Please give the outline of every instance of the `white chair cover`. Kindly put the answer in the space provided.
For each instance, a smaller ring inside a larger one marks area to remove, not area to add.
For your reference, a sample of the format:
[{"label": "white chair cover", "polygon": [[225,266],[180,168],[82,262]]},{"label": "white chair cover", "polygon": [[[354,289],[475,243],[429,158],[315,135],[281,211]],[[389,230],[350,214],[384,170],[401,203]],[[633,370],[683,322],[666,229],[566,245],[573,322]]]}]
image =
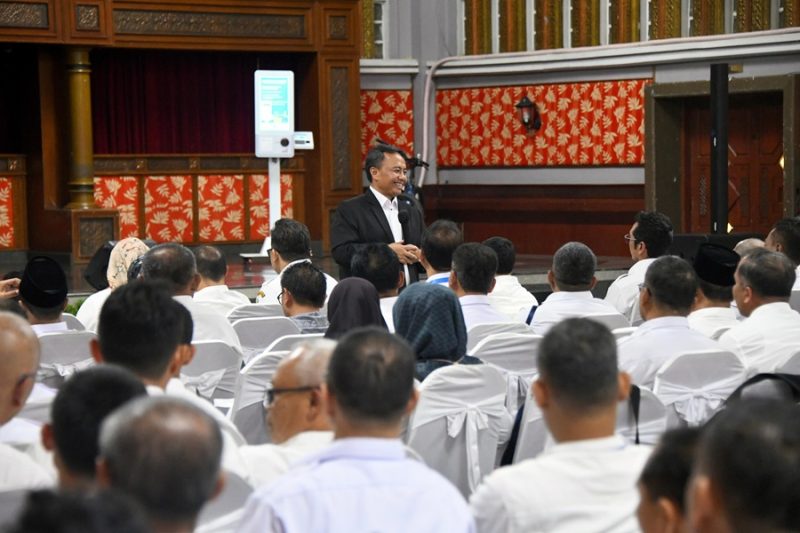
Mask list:
[{"label": "white chair cover", "polygon": [[237,474],[227,471],[225,475],[225,484],[221,493],[214,499],[206,503],[200,512],[195,530],[196,533],[219,533],[235,531],[242,517],[245,503],[253,491],[253,487]]},{"label": "white chair cover", "polygon": [[284,317],[283,311],[280,305],[276,303],[272,304],[247,304],[236,307],[229,312],[226,316],[228,320],[232,323],[238,320],[248,318],[279,317]]},{"label": "white chair cover", "polygon": [[498,370],[487,365],[455,365],[438,369],[430,374],[421,385],[419,402],[410,422],[409,446],[422,456],[426,463],[446,477],[467,496],[477,487],[483,477],[493,469],[498,446],[509,434],[513,420],[505,408],[506,382]]},{"label": "white chair cover", "polygon": [[637,330],[637,326],[629,326],[627,327],[623,327],[612,329],[612,333],[617,341],[621,339],[630,335]]},{"label": "white chair cover", "polygon": [[792,290],[789,302],[791,308],[796,311],[800,312],[800,290]]},{"label": "white chair cover", "polygon": [[656,374],[653,391],[666,407],[672,407],[679,418],[693,427],[705,422],[719,409],[730,394],[747,379],[748,373],[744,364],[737,356],[730,352],[722,350],[705,350],[694,352],[683,353],[663,365]]},{"label": "white chair cover", "polygon": [[620,328],[630,327],[630,324],[627,318],[623,315],[616,312],[611,312],[613,313],[585,315],[583,317],[603,324],[609,328],[609,330],[613,330]]},{"label": "white chair cover", "polygon": [[294,347],[296,345],[303,341],[324,337],[322,333],[314,333],[312,334],[295,334],[285,335],[277,339],[266,348],[263,352],[272,352],[291,351]]},{"label": "white chair cover", "polygon": [[241,366],[242,356],[234,348],[222,341],[197,341],[193,343],[196,349],[196,354],[190,363],[181,369],[181,380],[188,389],[195,391],[200,396],[211,401],[217,398],[233,397],[235,383]]},{"label": "white chair cover", "polygon": [[788,359],[783,363],[776,368],[776,373],[784,373],[789,374],[800,375],[800,352],[797,352]]},{"label": "white chair cover", "polygon": [[284,316],[276,317],[246,318],[235,321],[232,325],[237,334],[243,349],[244,361],[249,362],[252,358],[266,350],[274,341],[283,336],[301,334],[298,326],[290,319]]},{"label": "white chair cover", "polygon": [[21,411],[17,416],[20,418],[43,423],[50,422],[50,408],[58,390],[47,386],[42,383],[35,383],[31,393]]},{"label": "white chair cover", "polygon": [[473,348],[482,340],[490,335],[507,332],[512,333],[531,333],[532,331],[527,324],[518,322],[510,322],[506,323],[499,323],[477,324],[471,327],[467,333],[467,353],[470,353]]},{"label": "white chair cover", "polygon": [[512,462],[515,464],[527,459],[533,458],[540,454],[546,447],[548,440],[552,440],[543,418],[541,411],[532,397],[531,394],[527,394],[524,405],[520,428]]},{"label": "white chair cover", "polygon": [[78,331],[84,331],[85,327],[81,321],[74,315],[67,313],[62,313],[62,318],[67,325],[68,329]]},{"label": "white chair cover", "polygon": [[500,333],[491,335],[483,339],[471,350],[470,354],[499,369],[506,379],[507,385],[507,393],[506,406],[512,416],[516,416],[517,411],[527,394],[533,379],[537,372],[537,366],[536,359],[539,345],[543,337],[529,332],[527,333]]},{"label": "white chair cover", "polygon": [[[640,388],[640,396],[638,426],[640,444],[655,445],[667,428],[667,409],[654,393],[647,389]],[[619,402],[617,412],[616,433],[627,439],[630,443],[635,444],[636,438],[636,423],[631,406],[631,398]]]},{"label": "white chair cover", "polygon": [[37,375],[37,380],[52,388],[58,388],[69,376],[94,364],[90,349],[90,341],[96,338],[96,334],[88,331],[77,331],[70,330],[61,332],[47,333],[40,336],[39,340],[41,348],[40,366]]},{"label": "white chair cover", "polygon": [[0,529],[4,530],[15,522],[24,505],[26,499],[30,489],[18,489],[9,491],[0,491]]},{"label": "white chair cover", "polygon": [[235,388],[233,404],[227,416],[241,432],[248,444],[262,444],[270,442],[268,429],[265,423],[265,414],[263,404],[268,386],[279,364],[290,352],[278,352],[264,353],[251,360],[239,373]]}]

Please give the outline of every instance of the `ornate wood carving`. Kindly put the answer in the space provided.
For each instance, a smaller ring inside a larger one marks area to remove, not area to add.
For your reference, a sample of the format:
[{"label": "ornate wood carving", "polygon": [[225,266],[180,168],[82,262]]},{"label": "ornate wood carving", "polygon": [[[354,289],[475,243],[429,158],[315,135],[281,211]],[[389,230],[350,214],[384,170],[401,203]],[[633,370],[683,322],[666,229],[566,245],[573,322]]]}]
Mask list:
[{"label": "ornate wood carving", "polygon": [[84,218],[79,220],[79,255],[91,257],[97,249],[101,247],[106,242],[114,239],[114,229],[113,218]]},{"label": "ornate wood carving", "polygon": [[690,36],[712,35],[724,33],[724,2],[706,2],[700,1],[691,3],[691,14],[692,18],[690,26]]},{"label": "ornate wood carving", "polygon": [[1,2],[0,5],[0,27],[30,28],[45,29],[49,28],[49,21],[48,4],[42,3]]},{"label": "ornate wood carving", "polygon": [[350,140],[350,126],[349,75],[347,67],[331,67],[330,72],[331,102],[332,108],[332,145],[333,151],[332,186],[333,190],[349,190],[351,186],[351,179],[350,170],[352,158]]},{"label": "ornate wood carving", "polygon": [[736,7],[735,32],[743,32],[769,30],[771,28],[770,19],[770,0],[737,0]]},{"label": "ornate wood carving", "polygon": [[572,0],[571,13],[572,38],[571,42],[573,47],[590,46],[595,46],[600,44],[599,33],[599,21],[600,7],[599,0]]},{"label": "ornate wood carving", "polygon": [[465,53],[469,55],[491,53],[492,49],[491,38],[491,0],[465,0]]},{"label": "ornate wood carving", "polygon": [[198,36],[281,38],[305,38],[305,18],[301,15],[285,15],[273,14],[267,15],[188,12],[144,10],[115,9],[113,15],[115,32],[122,34],[151,35],[175,35]]},{"label": "ornate wood carving", "polygon": [[89,31],[95,30],[96,31],[100,30],[100,18],[99,7],[95,5],[77,5],[75,8],[76,27],[78,30]]},{"label": "ornate wood carving", "polygon": [[779,17],[779,27],[783,28],[800,26],[800,0],[781,0],[780,5],[781,5],[781,9]]},{"label": "ornate wood carving", "polygon": [[522,51],[526,49],[526,21],[525,0],[500,0],[499,9],[500,52],[507,52]]},{"label": "ornate wood carving", "polygon": [[374,0],[362,0],[361,9],[362,7],[361,18],[363,22],[362,27],[362,57],[367,58],[373,58],[375,55],[375,49],[374,42],[375,38],[374,17]]},{"label": "ornate wood carving", "polygon": [[681,37],[681,0],[649,0],[649,5],[650,21],[649,36],[650,40]]},{"label": "ornate wood carving", "polygon": [[328,39],[333,40],[346,40],[348,37],[348,22],[346,16],[330,16],[328,19]]},{"label": "ornate wood carving", "polygon": [[534,45],[536,50],[559,48],[563,47],[563,4],[561,0],[536,0],[534,27],[535,34]]},{"label": "ornate wood carving", "polygon": [[17,174],[24,174],[26,170],[25,160],[25,156],[8,155],[10,156],[0,156],[0,172],[4,172],[4,175]]},{"label": "ornate wood carving", "polygon": [[640,40],[640,0],[618,0],[610,4],[610,43],[636,42]]}]

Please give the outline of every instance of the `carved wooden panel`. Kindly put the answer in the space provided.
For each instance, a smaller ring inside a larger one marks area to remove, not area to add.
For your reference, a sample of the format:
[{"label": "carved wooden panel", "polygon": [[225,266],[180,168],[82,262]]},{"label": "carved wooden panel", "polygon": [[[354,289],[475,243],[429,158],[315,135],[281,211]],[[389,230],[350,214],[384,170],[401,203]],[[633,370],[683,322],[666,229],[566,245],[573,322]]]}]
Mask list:
[{"label": "carved wooden panel", "polygon": [[121,34],[154,35],[184,35],[188,36],[286,38],[303,39],[306,35],[305,18],[299,15],[272,15],[189,12],[150,10],[115,9],[113,16],[115,32]]},{"label": "carved wooden panel", "polygon": [[649,37],[652,40],[658,39],[675,38],[680,37],[681,33],[681,0],[648,0],[650,20]]},{"label": "carved wooden panel", "polygon": [[770,19],[770,0],[736,0],[735,32],[744,32],[768,30],[771,28]]},{"label": "carved wooden panel", "polygon": [[599,31],[599,26],[600,4],[599,0],[572,0],[571,13],[572,39],[571,38],[572,47],[595,46],[600,44]]},{"label": "carved wooden panel", "polygon": [[470,55],[491,53],[492,49],[491,40],[492,36],[491,29],[491,0],[465,0],[465,19],[464,23],[465,27],[465,54]]},{"label": "carved wooden panel", "polygon": [[534,37],[535,49],[550,49],[563,47],[563,2],[560,0],[535,0],[535,19],[534,21],[535,33]]},{"label": "carved wooden panel", "polygon": [[88,262],[97,250],[109,240],[115,240],[119,238],[118,221],[118,214],[115,210],[98,209],[70,210],[70,226],[72,235],[71,244],[72,260],[77,263],[83,263]]},{"label": "carved wooden panel", "polygon": [[780,28],[800,26],[800,0],[780,0],[779,23]]},{"label": "carved wooden panel", "polygon": [[348,67],[331,67],[330,72],[331,103],[332,109],[332,146],[333,150],[332,189],[337,190],[349,190],[351,186],[351,165],[352,159],[350,137],[350,103],[349,99],[350,85]]},{"label": "carved wooden panel", "polygon": [[365,58],[371,58],[375,57],[375,47],[374,42],[375,38],[374,17],[374,0],[362,0],[361,5],[362,34],[361,45],[361,56]]},{"label": "carved wooden panel", "polygon": [[67,15],[66,19],[68,24],[67,33],[70,42],[111,42],[111,27],[110,12],[107,7],[107,3],[100,0],[70,0],[66,3]]},{"label": "carved wooden panel", "polygon": [[360,45],[360,26],[372,25],[372,18],[365,20],[363,24],[359,25],[356,16],[355,10],[341,9],[325,8],[322,10],[323,26],[323,35],[322,44],[327,47],[356,46]]},{"label": "carved wooden panel", "polygon": [[640,0],[618,0],[610,4],[610,12],[609,16],[610,28],[610,41],[612,44],[630,42],[635,42],[640,40]]},{"label": "carved wooden panel", "polygon": [[691,2],[691,13],[690,36],[712,35],[724,33],[724,2],[701,2]]},{"label": "carved wooden panel", "polygon": [[525,0],[500,0],[499,5],[499,22],[500,52],[507,52],[524,51],[526,48],[526,4]]},{"label": "carved wooden panel", "polygon": [[30,28],[41,29],[46,29],[50,27],[50,22],[49,7],[47,3],[2,2],[0,5],[0,27]]}]

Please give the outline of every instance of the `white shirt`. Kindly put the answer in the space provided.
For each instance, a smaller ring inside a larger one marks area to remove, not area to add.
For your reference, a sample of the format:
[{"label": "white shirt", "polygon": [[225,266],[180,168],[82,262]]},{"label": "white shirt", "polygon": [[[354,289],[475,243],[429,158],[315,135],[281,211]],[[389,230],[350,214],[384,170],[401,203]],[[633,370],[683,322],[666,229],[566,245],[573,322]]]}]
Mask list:
[{"label": "white shirt", "polygon": [[449,277],[450,275],[448,271],[443,273],[437,273],[430,276],[426,278],[426,283],[431,283],[443,285],[447,286],[449,281]]},{"label": "white shirt", "polygon": [[65,321],[61,320],[63,321],[53,323],[41,324],[31,324],[31,327],[37,336],[40,337],[45,334],[54,333],[59,333],[69,331],[69,329]]},{"label": "white shirt", "polygon": [[739,322],[736,312],[732,307],[723,308],[719,307],[710,307],[696,310],[689,314],[687,318],[691,329],[695,330],[709,337],[720,328],[727,326],[736,326]]},{"label": "white shirt", "polygon": [[[278,276],[270,280],[263,283],[256,297],[256,303],[274,304],[278,304],[277,298],[281,291],[281,276],[284,271],[291,266],[303,262],[311,262],[310,259],[300,259],[287,264]],[[326,300],[337,283],[336,279],[324,272],[326,283]]]},{"label": "white shirt", "polygon": [[740,356],[749,370],[760,372],[772,372],[793,354],[800,350],[800,314],[790,308],[789,303],[777,302],[760,306],[751,312],[750,316],[728,331],[719,340],[719,344]]},{"label": "white shirt", "polygon": [[594,298],[591,291],[577,291],[573,292],[560,291],[551,293],[537,309],[531,324],[533,332],[543,336],[551,327],[568,318],[604,314],[619,314],[615,307],[605,300]]},{"label": "white shirt", "polygon": [[648,319],[630,335],[619,340],[618,345],[618,353],[619,369],[630,374],[633,384],[652,389],[656,373],[664,363],[683,353],[701,350],[721,350],[720,344],[697,331],[690,329],[687,318],[676,316]]},{"label": "white shirt", "polygon": [[288,471],[292,465],[307,455],[318,452],[333,442],[333,431],[304,431],[279,444],[248,445],[240,448],[241,455],[250,474],[251,480],[254,487],[259,487],[270,483]]},{"label": "white shirt", "polygon": [[54,480],[44,469],[25,454],[5,444],[0,443],[0,491],[8,491],[22,489],[29,489],[50,487],[54,485]]},{"label": "white shirt", "polygon": [[476,531],[465,500],[454,486],[439,474],[420,462],[407,458],[402,441],[394,439],[349,438],[335,441],[319,453],[306,458],[274,483],[259,489],[250,497],[245,507],[243,520],[237,531],[243,533],[274,531],[289,533],[360,532],[402,533],[413,532],[440,532],[455,533]]},{"label": "white shirt", "polygon": [[527,314],[534,305],[538,305],[538,302],[534,295],[519,283],[517,276],[510,275],[499,275],[495,276],[495,286],[488,296],[490,304],[500,313],[506,316],[512,321],[517,321],[523,312],[527,316]]},{"label": "white shirt", "polygon": [[195,292],[192,299],[198,304],[224,317],[233,309],[240,306],[251,304],[249,298],[239,291],[231,290],[225,284],[219,285],[208,286]]},{"label": "white shirt", "polygon": [[76,317],[84,326],[86,330],[96,332],[99,320],[99,316],[103,305],[111,293],[111,287],[107,288],[91,294],[83,303],[77,312]]},{"label": "white shirt", "polygon": [[536,458],[496,470],[486,478],[469,500],[480,533],[521,532],[582,532],[638,532],[639,528],[635,514],[639,496],[636,486],[638,477],[650,452],[650,447],[628,445],[621,436],[603,438],[555,444]]},{"label": "white shirt", "polygon": [[489,302],[488,296],[484,295],[466,295],[459,298],[467,332],[472,327],[478,324],[497,323],[507,323],[512,322],[509,318],[501,314],[493,308]]},{"label": "white shirt", "polygon": [[193,321],[193,334],[192,341],[205,340],[220,340],[233,347],[242,354],[242,348],[239,339],[235,331],[225,316],[219,314],[210,310],[194,301],[192,297],[187,295],[178,295],[173,298],[183,305],[190,311]]},{"label": "white shirt", "polygon": [[795,283],[794,283],[792,291],[793,290],[800,290],[800,266],[798,266],[795,271],[796,275]]},{"label": "white shirt", "polygon": [[386,323],[388,329],[390,333],[395,333],[395,328],[393,318],[393,308],[399,296],[393,296],[389,297],[382,297],[379,301],[382,315]]},{"label": "white shirt", "polygon": [[634,305],[638,301],[639,293],[639,285],[643,283],[647,269],[655,260],[655,258],[648,258],[637,261],[629,270],[628,273],[620,276],[609,286],[605,300],[610,303],[633,324],[638,323],[642,318],[637,314],[634,318]]}]

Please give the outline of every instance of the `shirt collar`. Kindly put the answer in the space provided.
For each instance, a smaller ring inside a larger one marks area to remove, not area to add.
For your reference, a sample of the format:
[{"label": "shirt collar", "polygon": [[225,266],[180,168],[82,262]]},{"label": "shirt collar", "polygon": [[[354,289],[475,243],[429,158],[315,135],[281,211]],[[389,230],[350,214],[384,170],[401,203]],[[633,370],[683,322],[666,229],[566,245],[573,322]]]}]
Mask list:
[{"label": "shirt collar", "polygon": [[669,316],[665,317],[660,317],[645,321],[638,327],[636,333],[641,334],[644,332],[661,328],[689,328],[688,320],[686,317],[678,316]]},{"label": "shirt collar", "polygon": [[487,295],[466,295],[459,298],[461,305],[479,304],[483,304],[490,305],[489,299]]},{"label": "shirt collar", "polygon": [[399,439],[366,438],[355,437],[334,440],[332,444],[318,453],[310,456],[303,462],[308,463],[317,463],[341,459],[397,461],[405,459],[406,455],[404,446]]},{"label": "shirt collar", "polygon": [[545,301],[553,301],[576,300],[590,300],[594,298],[593,294],[589,291],[558,291],[552,293],[547,297]]},{"label": "shirt collar", "polygon": [[397,197],[391,199],[381,193],[371,186],[370,185],[370,190],[374,195],[381,207],[384,208],[390,207],[397,210]]},{"label": "shirt collar", "polygon": [[579,451],[583,452],[596,451],[618,451],[624,449],[627,445],[625,439],[618,435],[613,435],[608,437],[570,441],[561,443],[557,443],[546,450],[545,453],[549,454]]},{"label": "shirt collar", "polygon": [[774,302],[772,303],[764,304],[753,310],[748,318],[749,319],[755,316],[759,316],[763,315],[767,316],[772,315],[782,315],[789,314],[793,311],[788,302]]}]

